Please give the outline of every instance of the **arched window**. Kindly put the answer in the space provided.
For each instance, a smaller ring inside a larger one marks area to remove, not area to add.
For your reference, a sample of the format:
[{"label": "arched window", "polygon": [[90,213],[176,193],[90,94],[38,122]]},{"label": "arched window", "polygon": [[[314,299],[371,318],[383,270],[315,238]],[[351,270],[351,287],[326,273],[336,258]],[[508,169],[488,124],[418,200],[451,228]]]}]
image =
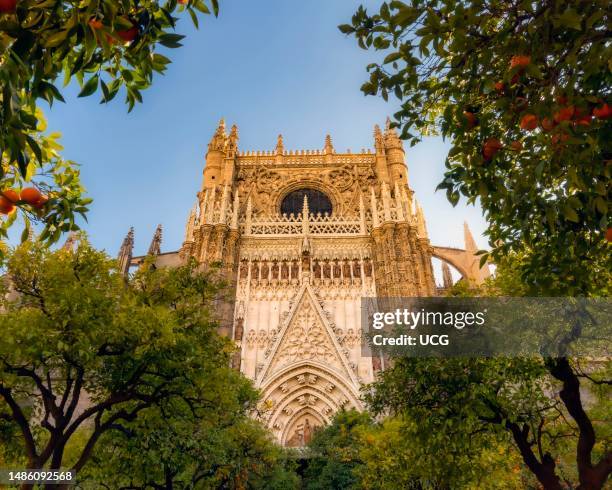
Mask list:
[{"label": "arched window", "polygon": [[307,188],[303,188],[291,192],[285,196],[281,204],[281,214],[285,214],[288,215],[292,213],[296,215],[302,211],[303,206],[304,196],[307,196],[309,209],[312,214],[320,213],[322,214],[327,213],[331,215],[332,211],[332,204],[328,197],[323,193],[315,189]]}]

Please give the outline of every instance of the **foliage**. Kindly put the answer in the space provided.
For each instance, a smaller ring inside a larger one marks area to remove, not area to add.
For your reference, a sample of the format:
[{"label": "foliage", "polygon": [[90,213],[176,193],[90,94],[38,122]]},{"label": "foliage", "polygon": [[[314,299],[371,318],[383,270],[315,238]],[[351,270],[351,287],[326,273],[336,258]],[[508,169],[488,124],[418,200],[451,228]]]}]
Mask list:
[{"label": "foliage", "polygon": [[612,127],[610,110],[612,73],[608,2],[601,0],[568,3],[560,0],[545,2],[488,0],[484,2],[463,2],[455,0],[414,0],[382,2],[379,12],[371,15],[360,6],[349,25],[339,26],[342,32],[354,35],[362,48],[381,50],[384,54],[383,62],[369,64],[370,79],[361,87],[365,94],[395,95],[401,102],[401,109],[394,115],[403,137],[416,144],[419,133],[438,132],[451,141],[445,177],[439,188],[446,190],[449,200],[455,205],[463,194],[472,203],[480,200],[489,224],[487,234],[496,260],[513,251],[527,251],[522,267],[523,281],[535,295],[586,295],[605,292],[611,282],[612,256],[605,232],[611,227],[609,218]]},{"label": "foliage", "polygon": [[[502,444],[510,437],[520,453],[524,463],[545,488],[563,488],[579,482],[586,488],[601,488],[610,472],[610,375],[611,363],[567,358],[500,358],[478,358],[424,359],[406,358],[395,359],[391,368],[385,371],[367,393],[367,400],[374,413],[394,413],[412,417],[420,422],[415,428],[420,447],[426,448],[424,458],[432,458],[433,466],[442,450],[449,459],[461,458],[475,449]],[[480,288],[465,291],[461,287],[451,292],[455,295],[507,296],[523,294],[528,288],[522,283],[518,264],[524,257],[512,255],[497,263],[496,275]],[[587,459],[591,462],[589,468],[584,464]],[[443,463],[439,471],[447,469]]]},{"label": "foliage", "polygon": [[336,415],[332,423],[324,429],[316,431],[309,445],[311,456],[306,470],[304,488],[308,490],[323,490],[331,488],[340,490],[354,488],[358,481],[357,477],[354,473],[355,468],[362,463],[359,457],[359,433],[365,427],[370,426],[373,422],[368,414],[354,411],[340,411]]},{"label": "foliage", "polygon": [[[46,130],[46,123],[41,111],[37,110],[38,127],[36,131],[27,131],[28,137],[37,143],[42,163],[37,166],[28,165],[25,177],[20,174],[16,168],[3,161],[3,175],[0,179],[0,190],[13,189],[18,190],[27,183],[32,184],[32,179],[36,177],[36,186],[49,199],[43,207],[35,207],[23,201],[18,201],[15,206],[20,209],[24,227],[22,234],[22,241],[26,240],[30,234],[33,222],[44,222],[44,227],[37,239],[47,242],[57,242],[62,232],[76,229],[75,219],[77,214],[84,217],[91,199],[83,197],[84,190],[81,184],[79,167],[73,162],[63,160],[59,153],[62,148],[58,141],[59,133],[43,134]],[[0,260],[5,256],[7,249],[1,248],[4,239],[8,238],[8,230],[18,217],[18,213],[13,212],[5,219],[0,215]]]},{"label": "foliage", "polygon": [[[282,489],[297,488],[297,477],[288,464],[281,449],[272,442],[268,433],[255,421],[247,417],[246,410],[254,400],[252,393],[246,393],[250,399],[243,401],[237,396],[234,388],[228,391],[226,387],[215,394],[223,399],[196,416],[184,407],[173,406],[159,414],[154,408],[128,427],[126,432],[111,432],[103,439],[88,468],[78,476],[82,485],[110,488],[237,488],[277,488]],[[236,373],[234,383],[244,383],[244,379]]]},{"label": "foliage", "polygon": [[[488,234],[494,261],[507,264],[506,273],[487,293],[496,294],[512,285],[516,287],[505,294],[547,296],[608,296],[612,282],[610,207],[611,82],[609,10],[603,0],[567,3],[557,0],[546,2],[511,1],[461,2],[453,0],[416,0],[383,2],[378,13],[370,15],[360,6],[349,25],[339,26],[342,32],[354,35],[362,48],[384,51],[383,62],[369,64],[370,80],[361,87],[366,94],[394,95],[401,100],[401,109],[394,115],[403,137],[416,144],[419,137],[411,132],[438,132],[451,141],[445,177],[439,188],[446,190],[448,199],[455,205],[463,194],[471,204],[480,201],[488,221]],[[530,360],[468,360],[461,370],[461,360],[438,361],[457,377],[450,383],[447,372],[434,362],[421,380],[411,375],[420,370],[416,361],[402,360],[384,375],[371,402],[381,410],[385,406],[408,412],[444,400],[444,407],[432,406],[442,427],[454,427],[461,433],[478,425],[475,419],[481,419],[482,429],[496,433],[501,426],[511,434],[526,464],[546,488],[561,488],[564,477],[551,453],[569,427],[568,441],[575,445],[575,468],[581,488],[601,488],[612,470],[612,451],[602,443],[601,425],[591,419],[581,381],[591,388],[609,385],[609,365],[599,377],[581,371],[566,349],[581,331],[580,314],[574,325],[561,339],[556,357]],[[549,394],[547,383],[554,387],[551,406],[523,406],[530,397]],[[474,401],[454,389],[454,385],[463,386],[467,394],[474,391]],[[386,389],[396,402],[378,396]],[[503,375],[516,384],[510,392]],[[521,409],[514,417],[506,411],[511,407]],[[506,399],[515,392],[526,399]],[[563,425],[555,414],[568,419]],[[589,364],[588,371],[599,368]]]},{"label": "foliage", "polygon": [[[107,0],[73,0],[61,1],[19,0],[14,12],[0,13],[0,183],[0,192],[12,188],[18,190],[39,177],[43,180],[35,183],[43,191],[49,191],[52,198],[45,208],[50,212],[37,216],[47,224],[42,239],[52,242],[57,240],[61,231],[75,229],[74,214],[86,212],[86,203],[80,197],[81,190],[76,179],[79,173],[71,162],[62,162],[56,152],[58,148],[55,135],[44,136],[45,127],[37,103],[42,99],[50,103],[64,100],[57,86],[57,80],[63,75],[65,86],[74,77],[81,86],[80,97],[89,96],[101,90],[103,104],[111,101],[123,86],[129,110],[142,100],[141,91],[150,86],[155,72],[163,73],[170,62],[169,58],[156,51],[158,47],[177,48],[183,36],[173,32],[178,20],[177,13],[187,13],[198,27],[198,12],[207,14],[211,11],[204,0],[177,1],[171,0],[161,3],[155,0],[123,0],[119,2]],[[2,223],[0,239],[14,219],[10,218]],[[209,4],[217,15],[218,0],[211,0]],[[20,203],[27,216],[33,210]],[[51,190],[47,178],[55,183]]]},{"label": "foliage", "polygon": [[[231,342],[218,335],[211,304],[220,287],[205,274],[197,271],[194,263],[173,269],[142,268],[129,282],[116,270],[115,262],[82,240],[77,249],[50,251],[39,243],[26,242],[10,254],[6,278],[12,294],[1,293],[0,316],[3,341],[0,345],[0,419],[10,430],[21,434],[12,451],[21,451],[20,458],[28,468],[56,468],[69,466],[80,472],[103,439],[115,431],[127,434],[141,427],[140,417],[144,415],[146,421],[166,420],[167,414],[177,413],[177,419],[169,429],[188,430],[183,424],[188,417],[230,420],[241,417],[255,396],[250,384],[229,368]],[[181,448],[167,449],[161,444],[157,454],[175,455]],[[152,435],[148,442],[167,436],[168,432]],[[142,453],[139,458],[155,460],[154,453]],[[147,444],[146,438],[138,443]]]},{"label": "foliage", "polygon": [[513,489],[524,488],[525,481],[517,468],[518,456],[506,440],[495,444],[489,436],[486,445],[474,443],[462,455],[445,451],[431,451],[415,418],[408,416],[387,417],[377,424],[368,413],[338,412],[331,424],[317,433],[310,446],[311,456],[305,478],[305,488],[339,488],[393,490],[399,488],[407,489],[484,488],[502,488]]}]

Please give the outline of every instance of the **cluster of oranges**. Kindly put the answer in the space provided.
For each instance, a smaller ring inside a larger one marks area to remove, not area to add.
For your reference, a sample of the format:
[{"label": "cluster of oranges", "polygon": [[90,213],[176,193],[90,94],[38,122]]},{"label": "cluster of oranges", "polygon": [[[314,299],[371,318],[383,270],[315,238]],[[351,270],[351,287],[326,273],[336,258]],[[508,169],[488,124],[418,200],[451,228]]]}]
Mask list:
[{"label": "cluster of oranges", "polygon": [[564,97],[559,97],[556,101],[560,104],[560,108],[554,113],[552,118],[544,117],[540,122],[535,114],[527,114],[522,117],[519,126],[524,130],[530,131],[536,129],[539,125],[543,131],[547,132],[552,130],[559,124],[565,121],[570,121],[575,126],[588,126],[593,118],[606,119],[612,117],[612,109],[609,104],[605,103],[599,106],[595,107],[590,111],[578,108],[572,105],[567,105],[567,99]]},{"label": "cluster of oranges", "polygon": [[35,187],[28,187],[18,192],[12,189],[0,191],[0,214],[8,215],[14,212],[17,204],[25,204],[29,205],[36,210],[40,210],[44,207],[48,200],[48,197],[44,195]]},{"label": "cluster of oranges", "polygon": [[[574,127],[590,125],[593,118],[602,119],[609,119],[612,115],[612,107],[607,103],[602,102],[590,110],[579,108],[568,104],[567,98],[563,96],[557,97],[558,110],[550,117],[544,117],[540,119],[536,114],[528,113],[522,116],[518,126],[525,131],[532,131],[539,127],[545,132],[553,131],[557,126],[565,121],[571,122]],[[517,55],[510,58],[510,69],[517,70],[510,83],[514,84],[518,82],[520,76],[531,62],[531,57],[527,55]],[[483,143],[482,154],[486,161],[491,159],[504,147],[498,138],[489,138]],[[478,118],[472,110],[465,110],[463,114],[466,127],[470,129],[478,125]],[[551,140],[554,146],[567,141],[569,134],[558,130],[553,133]],[[517,112],[523,112],[527,107],[528,101],[523,97],[517,97],[513,104]],[[513,141],[508,147],[514,151],[521,151],[523,147],[521,141]],[[494,85],[496,91],[501,94],[505,91],[506,87],[504,83],[500,81]]]}]

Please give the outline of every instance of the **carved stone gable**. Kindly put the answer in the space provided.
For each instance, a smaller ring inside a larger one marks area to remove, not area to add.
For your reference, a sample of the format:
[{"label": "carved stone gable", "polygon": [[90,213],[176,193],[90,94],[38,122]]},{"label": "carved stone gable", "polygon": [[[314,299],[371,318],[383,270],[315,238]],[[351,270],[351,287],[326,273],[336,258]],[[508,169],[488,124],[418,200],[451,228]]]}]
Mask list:
[{"label": "carved stone gable", "polygon": [[275,343],[268,354],[267,362],[260,375],[259,384],[274,376],[277,372],[297,363],[310,362],[316,362],[342,373],[350,379],[356,378],[327,319],[323,313],[314,292],[309,285],[305,285],[301,290],[281,330]]}]

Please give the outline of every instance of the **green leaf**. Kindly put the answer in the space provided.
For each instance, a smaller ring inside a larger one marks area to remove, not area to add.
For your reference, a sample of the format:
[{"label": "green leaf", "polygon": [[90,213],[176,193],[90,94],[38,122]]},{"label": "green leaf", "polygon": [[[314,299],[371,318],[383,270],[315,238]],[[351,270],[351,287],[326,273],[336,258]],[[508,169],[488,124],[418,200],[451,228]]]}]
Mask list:
[{"label": "green leaf", "polygon": [[164,34],[159,38],[158,42],[164,46],[171,48],[177,48],[182,46],[179,41],[181,41],[185,36],[177,34],[173,34]]},{"label": "green leaf", "polygon": [[78,96],[79,97],[86,97],[92,95],[98,88],[99,77],[97,74],[92,77],[86,82]]}]

